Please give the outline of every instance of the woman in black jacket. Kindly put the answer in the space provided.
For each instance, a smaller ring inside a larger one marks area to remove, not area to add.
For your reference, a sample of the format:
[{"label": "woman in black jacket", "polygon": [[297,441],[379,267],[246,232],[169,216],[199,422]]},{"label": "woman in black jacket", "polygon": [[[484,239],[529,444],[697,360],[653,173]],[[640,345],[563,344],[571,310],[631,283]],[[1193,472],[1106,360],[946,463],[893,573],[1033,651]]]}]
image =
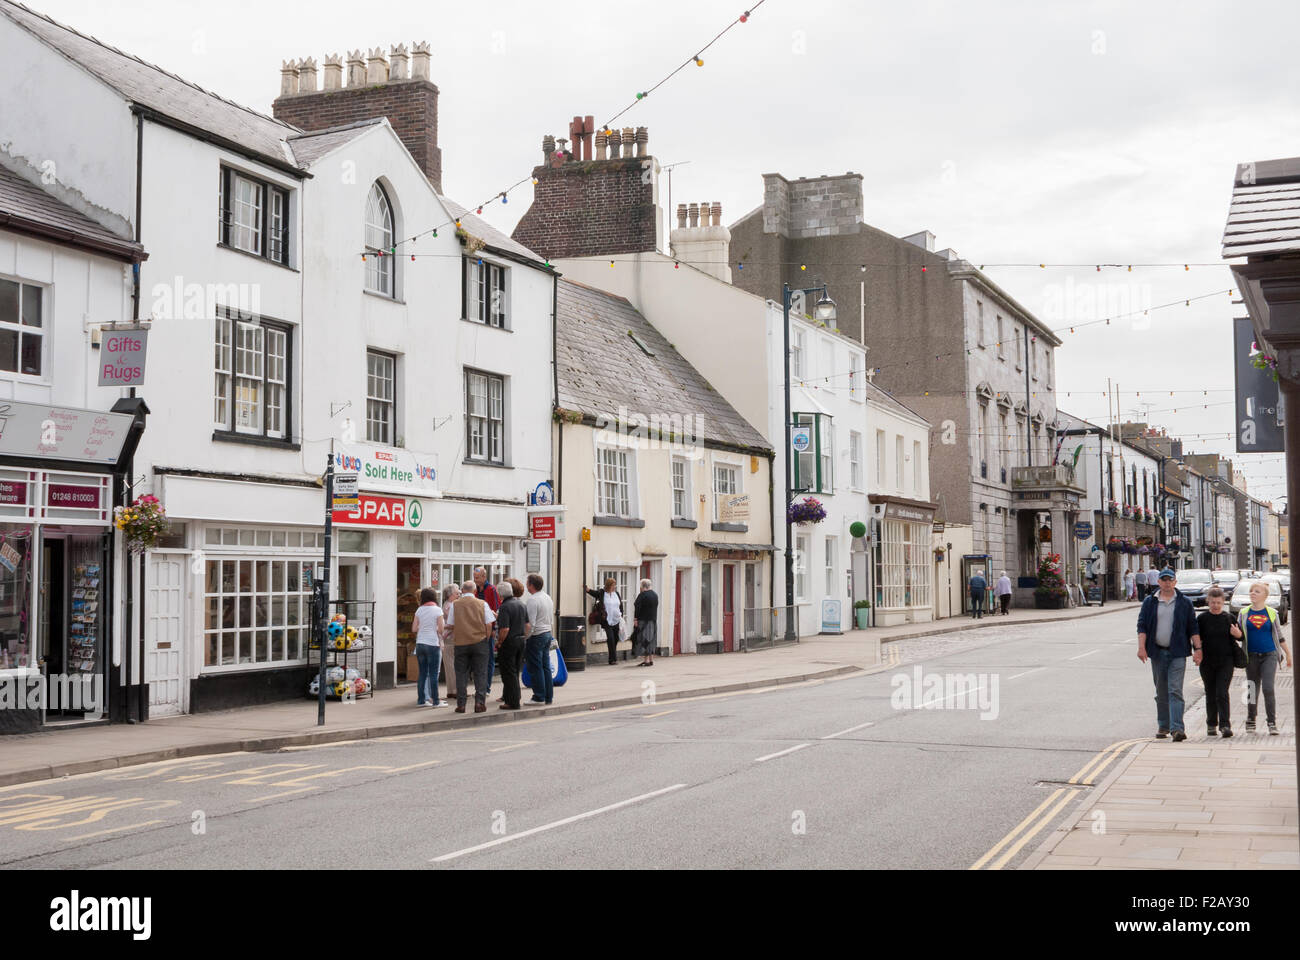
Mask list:
[{"label": "woman in black jacket", "polygon": [[1230,698],[1228,692],[1234,668],[1234,647],[1241,636],[1241,631],[1232,615],[1224,609],[1225,594],[1222,588],[1216,585],[1207,592],[1207,610],[1199,614],[1197,622],[1201,643],[1199,670],[1204,684],[1207,722],[1207,737],[1221,735],[1225,738],[1233,736],[1230,724]]},{"label": "woman in black jacket", "polygon": [[633,655],[643,657],[641,666],[653,666],[653,656],[657,648],[657,614],[659,599],[652,587],[652,580],[642,579],[639,584],[639,591],[634,603]]},{"label": "woman in black jacket", "polygon": [[605,632],[610,666],[616,664],[616,649],[619,641],[622,618],[622,601],[617,591],[617,584],[614,578],[606,578],[603,591],[584,587],[586,593],[597,601],[596,608],[599,617],[598,622]]}]

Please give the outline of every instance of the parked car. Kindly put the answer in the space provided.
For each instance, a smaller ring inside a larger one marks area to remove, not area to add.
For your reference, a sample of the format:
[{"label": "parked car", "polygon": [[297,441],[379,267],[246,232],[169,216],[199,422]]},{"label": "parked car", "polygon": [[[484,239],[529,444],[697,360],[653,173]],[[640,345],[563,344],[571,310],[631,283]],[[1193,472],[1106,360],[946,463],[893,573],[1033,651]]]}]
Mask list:
[{"label": "parked car", "polygon": [[1217,569],[1212,572],[1213,582],[1223,588],[1226,594],[1230,596],[1241,578],[1237,570],[1229,569]]},{"label": "parked car", "polygon": [[1207,605],[1206,593],[1215,583],[1212,573],[1209,569],[1194,568],[1177,571],[1176,589],[1191,600],[1196,608]]},{"label": "parked car", "polygon": [[1256,582],[1264,583],[1270,591],[1265,604],[1278,611],[1279,621],[1285,626],[1289,618],[1289,602],[1278,578],[1270,576],[1260,578],[1243,579],[1238,583],[1231,596],[1229,606],[1230,613],[1235,616],[1243,609],[1251,606],[1250,587]]}]

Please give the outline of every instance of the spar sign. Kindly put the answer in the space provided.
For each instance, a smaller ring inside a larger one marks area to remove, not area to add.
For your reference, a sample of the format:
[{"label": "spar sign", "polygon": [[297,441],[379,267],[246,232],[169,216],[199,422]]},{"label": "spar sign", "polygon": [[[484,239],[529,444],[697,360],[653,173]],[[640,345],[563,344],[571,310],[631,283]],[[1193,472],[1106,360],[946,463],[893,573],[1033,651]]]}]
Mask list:
[{"label": "spar sign", "polygon": [[349,510],[332,510],[332,519],[335,524],[356,525],[377,527],[418,529],[423,522],[424,503],[418,499],[375,495],[361,493],[358,498],[358,506]]}]

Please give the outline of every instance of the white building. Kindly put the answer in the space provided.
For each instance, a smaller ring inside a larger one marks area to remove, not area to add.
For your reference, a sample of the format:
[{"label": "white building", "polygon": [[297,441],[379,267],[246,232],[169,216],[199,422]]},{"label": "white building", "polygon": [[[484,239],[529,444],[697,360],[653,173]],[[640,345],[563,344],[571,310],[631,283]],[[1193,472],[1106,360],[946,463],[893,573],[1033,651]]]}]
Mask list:
[{"label": "white building", "polygon": [[338,471],[361,469],[361,515],[338,514],[331,579],[340,600],[374,602],[351,613],[374,626],[372,681],[383,688],[406,675],[405,636],[415,587],[466,578],[476,562],[492,566],[494,575],[548,570],[547,552],[525,546],[527,499],[550,475],[554,274],[538,258],[440,196],[386,120],[309,133],[229,102],[14,4],[0,0],[0,36],[14,70],[46,82],[0,93],[11,161],[27,175],[48,173],[50,193],[117,234],[159,251],[140,272],[141,315],[153,319],[143,397],[154,411],[135,460],[136,491],[159,495],[173,522],[172,535],[145,562],[146,621],[139,642],[153,715],[204,710],[301,695],[307,689],[308,575],[322,558],[325,504],[320,484],[332,444]]},{"label": "white building", "polygon": [[[0,166],[0,684],[25,684],[41,673],[89,678],[103,686],[90,699],[0,710],[0,733],[27,732],[47,723],[74,722],[103,711],[123,717],[127,704],[119,686],[132,632],[125,621],[124,553],[111,537],[113,508],[129,475],[134,416],[112,410],[121,398],[121,389],[99,386],[99,361],[114,336],[100,337],[102,326],[131,320],[132,268],[146,256],[140,245],[107,229],[57,200],[36,181]],[[123,399],[118,410],[130,410],[136,403]]]}]

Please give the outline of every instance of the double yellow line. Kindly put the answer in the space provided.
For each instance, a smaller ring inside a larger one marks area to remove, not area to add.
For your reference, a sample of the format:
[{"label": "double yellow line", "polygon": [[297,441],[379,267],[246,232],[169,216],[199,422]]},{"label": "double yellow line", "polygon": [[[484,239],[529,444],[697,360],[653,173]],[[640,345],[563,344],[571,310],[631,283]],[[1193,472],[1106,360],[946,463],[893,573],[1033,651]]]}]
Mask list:
[{"label": "double yellow line", "polygon": [[1105,748],[1088,761],[1064,786],[1058,788],[1001,840],[968,869],[975,870],[986,869],[1001,870],[1078,795],[1085,786],[1092,785],[1100,774],[1126,750],[1136,743],[1145,742],[1143,738],[1116,742]]}]

